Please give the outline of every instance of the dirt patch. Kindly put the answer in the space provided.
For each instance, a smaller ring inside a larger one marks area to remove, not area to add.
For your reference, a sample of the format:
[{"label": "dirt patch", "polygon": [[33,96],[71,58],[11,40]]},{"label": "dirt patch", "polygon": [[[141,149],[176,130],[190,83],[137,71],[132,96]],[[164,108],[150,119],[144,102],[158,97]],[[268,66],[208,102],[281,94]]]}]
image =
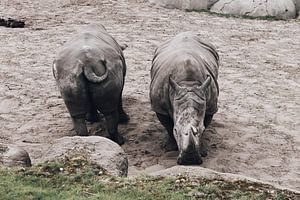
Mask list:
[{"label": "dirt patch", "polygon": [[[300,26],[299,21],[266,21],[231,18],[223,18],[202,13],[191,12],[187,13],[179,10],[170,10],[154,6],[142,0],[127,0],[79,1],[71,0],[27,1],[5,0],[0,2],[0,18],[13,18],[26,21],[26,27],[22,29],[8,29],[0,26],[0,59],[0,143],[17,143],[30,153],[33,163],[39,162],[53,140],[74,134],[69,116],[61,98],[52,75],[51,66],[58,48],[84,24],[95,23],[102,23],[119,42],[128,44],[125,54],[128,69],[124,91],[125,109],[131,117],[129,125],[120,125],[120,131],[126,139],[126,143],[123,147],[129,156],[129,164],[135,173],[145,168],[159,169],[175,165],[176,153],[165,154],[161,147],[167,134],[151,110],[148,94],[149,90],[151,60],[156,46],[180,32],[190,30],[200,33],[217,47],[221,59],[219,83],[220,87],[219,110],[206,134],[209,153],[202,166],[217,171],[240,174],[275,183],[295,189],[300,189],[300,94]],[[92,134],[105,135],[103,123],[89,125]]]}]

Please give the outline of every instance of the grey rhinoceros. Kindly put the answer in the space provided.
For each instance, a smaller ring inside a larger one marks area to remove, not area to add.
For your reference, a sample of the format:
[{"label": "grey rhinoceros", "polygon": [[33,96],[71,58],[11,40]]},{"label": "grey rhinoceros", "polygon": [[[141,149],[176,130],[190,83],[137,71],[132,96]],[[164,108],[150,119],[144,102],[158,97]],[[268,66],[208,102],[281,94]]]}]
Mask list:
[{"label": "grey rhinoceros", "polygon": [[118,122],[126,122],[130,119],[124,111],[122,105],[122,93],[126,71],[126,66],[124,56],[122,50],[127,47],[120,46],[113,37],[108,34],[103,25],[88,25],[83,30],[64,45],[57,55],[53,65],[53,73],[63,98],[73,121],[74,128],[78,135],[83,136],[89,135],[86,127],[85,120],[92,121],[97,121],[98,117],[98,111],[104,115],[107,125],[107,129],[111,139],[119,144],[124,144],[124,138],[118,132]]},{"label": "grey rhinoceros", "polygon": [[178,148],[179,154],[177,161],[178,164],[202,164],[201,156],[203,157],[207,155],[207,151],[202,142],[202,136],[205,129],[210,123],[214,115],[217,111],[217,103],[219,91],[217,80],[218,76],[219,61],[219,57],[215,47],[211,44],[202,40],[199,36],[191,32],[184,32],[177,35],[172,39],[164,43],[156,49],[152,63],[151,74],[150,97],[152,109],[156,112],[158,119],[167,130],[169,135],[169,140],[167,143],[167,150],[174,150]]}]

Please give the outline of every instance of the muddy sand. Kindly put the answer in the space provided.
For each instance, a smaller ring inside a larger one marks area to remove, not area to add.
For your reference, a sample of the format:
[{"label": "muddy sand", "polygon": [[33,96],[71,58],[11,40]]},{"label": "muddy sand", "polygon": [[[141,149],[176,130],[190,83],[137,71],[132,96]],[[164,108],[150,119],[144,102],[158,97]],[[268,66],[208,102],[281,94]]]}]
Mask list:
[{"label": "muddy sand", "polygon": [[[124,52],[128,68],[124,93],[125,109],[132,119],[129,124],[119,126],[120,131],[126,139],[126,144],[122,146],[128,155],[130,168],[128,173],[132,175],[145,171],[157,170],[176,165],[176,152],[165,153],[162,147],[166,138],[166,132],[151,110],[148,94],[149,90],[151,60],[155,49],[159,44],[182,31],[194,30],[216,46],[220,55],[220,70],[219,83],[220,87],[219,110],[205,134],[209,155],[204,160],[203,167],[223,172],[239,174],[274,183],[300,191],[300,21],[267,21],[217,17],[205,13],[187,12],[160,8],[142,0],[51,0],[47,1],[35,0],[28,1],[10,0],[0,0],[0,18],[12,18],[26,20],[26,27],[18,29],[0,27],[0,142],[17,144],[25,148],[31,156],[33,163],[39,162],[47,149],[55,139],[75,134],[69,115],[61,98],[52,75],[51,66],[58,48],[85,24],[102,23],[119,43],[125,43],[129,46]],[[91,135],[106,136],[104,122],[88,125]]]}]

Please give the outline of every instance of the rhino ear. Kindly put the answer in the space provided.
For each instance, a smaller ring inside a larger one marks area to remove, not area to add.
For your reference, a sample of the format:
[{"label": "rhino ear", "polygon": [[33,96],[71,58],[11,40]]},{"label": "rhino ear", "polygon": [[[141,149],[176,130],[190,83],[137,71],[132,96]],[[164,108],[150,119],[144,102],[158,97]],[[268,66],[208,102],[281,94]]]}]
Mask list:
[{"label": "rhino ear", "polygon": [[176,82],[176,81],[171,78],[171,75],[169,78],[169,82],[171,86],[175,91],[179,91],[181,88]]},{"label": "rhino ear", "polygon": [[211,81],[211,77],[208,75],[206,79],[202,84],[200,87],[200,88],[202,91],[206,90],[206,88],[210,85]]},{"label": "rhino ear", "polygon": [[57,78],[58,77],[57,72],[57,65],[56,60],[53,61],[52,70],[54,78]]}]

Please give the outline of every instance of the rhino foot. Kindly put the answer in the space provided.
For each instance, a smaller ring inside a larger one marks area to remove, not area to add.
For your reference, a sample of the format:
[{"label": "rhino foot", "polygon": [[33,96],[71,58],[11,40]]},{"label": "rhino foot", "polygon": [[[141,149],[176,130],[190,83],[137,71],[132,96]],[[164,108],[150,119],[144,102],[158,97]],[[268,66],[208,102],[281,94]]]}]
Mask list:
[{"label": "rhino foot", "polygon": [[85,119],[83,118],[76,118],[72,117],[73,122],[75,131],[76,131],[77,135],[82,136],[88,136],[88,131],[85,123]]},{"label": "rhino foot", "polygon": [[178,147],[176,142],[174,138],[170,138],[170,136],[168,140],[163,147],[164,148],[166,152],[174,151],[178,151]]},{"label": "rhino foot", "polygon": [[120,145],[123,145],[125,142],[124,137],[119,134],[118,135],[117,137],[110,137],[110,139]]},{"label": "rhino foot", "polygon": [[206,157],[208,155],[208,151],[206,147],[201,147],[200,152],[201,157]]},{"label": "rhino foot", "polygon": [[125,112],[124,113],[120,113],[119,116],[119,123],[124,124],[129,122],[130,118]]}]

